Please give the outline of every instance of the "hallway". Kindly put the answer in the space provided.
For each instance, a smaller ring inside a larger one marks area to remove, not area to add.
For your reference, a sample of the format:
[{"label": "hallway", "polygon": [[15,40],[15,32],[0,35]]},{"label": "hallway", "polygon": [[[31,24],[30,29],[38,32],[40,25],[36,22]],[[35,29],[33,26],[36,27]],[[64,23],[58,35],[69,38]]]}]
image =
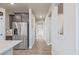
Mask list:
[{"label": "hallway", "polygon": [[50,45],[49,47],[43,39],[38,39],[37,41],[36,39],[32,49],[28,50],[14,50],[13,53],[15,55],[51,55],[51,47]]}]

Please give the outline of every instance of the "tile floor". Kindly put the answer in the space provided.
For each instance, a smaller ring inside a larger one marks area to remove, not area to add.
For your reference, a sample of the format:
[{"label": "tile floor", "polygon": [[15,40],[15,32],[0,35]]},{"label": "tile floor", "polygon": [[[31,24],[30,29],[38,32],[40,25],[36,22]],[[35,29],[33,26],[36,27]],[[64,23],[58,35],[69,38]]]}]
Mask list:
[{"label": "tile floor", "polygon": [[51,55],[51,46],[48,46],[44,40],[40,39],[39,40],[35,40],[35,42],[32,49],[26,50],[14,50],[13,53],[15,55]]}]

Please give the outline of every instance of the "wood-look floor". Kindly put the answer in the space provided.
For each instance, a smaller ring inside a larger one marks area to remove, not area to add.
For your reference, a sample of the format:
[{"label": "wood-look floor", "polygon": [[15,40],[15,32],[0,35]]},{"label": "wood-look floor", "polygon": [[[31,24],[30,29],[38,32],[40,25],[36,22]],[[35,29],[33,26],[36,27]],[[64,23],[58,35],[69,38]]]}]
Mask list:
[{"label": "wood-look floor", "polygon": [[42,39],[38,39],[40,40],[35,40],[35,42],[32,49],[28,50],[14,50],[13,53],[15,55],[51,55],[51,46],[48,46],[44,40]]}]

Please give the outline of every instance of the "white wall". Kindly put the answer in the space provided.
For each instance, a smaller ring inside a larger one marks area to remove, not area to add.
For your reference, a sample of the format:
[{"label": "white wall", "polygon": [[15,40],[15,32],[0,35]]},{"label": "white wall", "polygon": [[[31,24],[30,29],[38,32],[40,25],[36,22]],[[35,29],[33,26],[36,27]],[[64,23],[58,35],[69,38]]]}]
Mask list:
[{"label": "white wall", "polygon": [[[60,39],[59,41],[58,32],[58,7],[53,5],[52,6],[52,12],[50,13],[52,13],[51,26],[51,34],[52,46],[52,54],[59,54],[60,52],[60,50],[61,46],[60,46],[62,42],[61,41]],[[61,43],[60,44],[60,42],[61,42]]]},{"label": "white wall", "polygon": [[[56,5],[52,5],[52,13],[51,26],[51,33],[52,47],[52,54],[68,54],[66,55],[71,54],[75,54],[76,50],[76,42],[75,44],[76,40],[76,35],[75,37],[76,30],[75,32],[76,28],[75,30],[75,23],[76,25],[75,20],[75,4],[66,4],[68,3],[64,4],[64,5],[63,9],[64,7],[63,11],[64,9],[64,14],[62,15],[58,15],[58,7]],[[61,37],[63,38],[60,38],[60,34],[59,34],[61,27],[62,24],[60,23],[63,23],[63,17],[64,19],[64,27],[63,25],[64,32],[64,36]]]},{"label": "white wall", "polygon": [[32,47],[35,42],[35,17],[33,13],[32,14],[33,19],[32,17],[32,24],[33,22],[32,27],[33,25],[32,29],[33,33],[32,31],[33,39],[32,37],[33,40]]},{"label": "white wall", "polygon": [[77,3],[75,4],[76,8],[76,54],[79,54],[79,3]]},{"label": "white wall", "polygon": [[51,15],[50,17],[51,13],[51,7],[52,7],[51,5],[46,16],[45,21],[45,40],[49,46],[51,43]]},{"label": "white wall", "polygon": [[31,44],[32,40],[32,34],[31,36],[32,31],[32,27],[31,24],[32,26],[31,21],[31,9],[29,9],[29,48],[32,48],[32,42]]},{"label": "white wall", "polygon": [[50,35],[51,31],[51,26],[50,28],[51,25],[50,20],[51,22],[51,17],[49,17],[47,16],[45,20],[45,39],[48,45],[52,44],[51,43]]},{"label": "white wall", "polygon": [[69,4],[68,3],[64,4],[64,42],[63,40],[64,44],[62,45],[64,45],[63,49],[64,47],[64,53],[62,54],[75,54],[76,50],[75,51],[76,47],[76,34],[75,36],[76,32],[76,25],[75,27],[76,23],[75,19],[76,21],[75,15],[76,17],[75,12],[75,4],[73,3]]},{"label": "white wall", "polygon": [[35,41],[35,18],[32,12],[32,9],[29,9],[29,48],[31,49]]}]

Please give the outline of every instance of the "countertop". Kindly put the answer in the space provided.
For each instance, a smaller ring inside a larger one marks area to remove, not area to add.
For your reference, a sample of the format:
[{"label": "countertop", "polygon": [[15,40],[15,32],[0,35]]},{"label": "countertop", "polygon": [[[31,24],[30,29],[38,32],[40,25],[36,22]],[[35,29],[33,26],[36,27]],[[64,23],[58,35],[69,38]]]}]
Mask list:
[{"label": "countertop", "polygon": [[12,48],[21,42],[21,40],[0,40],[0,54],[1,54]]}]

